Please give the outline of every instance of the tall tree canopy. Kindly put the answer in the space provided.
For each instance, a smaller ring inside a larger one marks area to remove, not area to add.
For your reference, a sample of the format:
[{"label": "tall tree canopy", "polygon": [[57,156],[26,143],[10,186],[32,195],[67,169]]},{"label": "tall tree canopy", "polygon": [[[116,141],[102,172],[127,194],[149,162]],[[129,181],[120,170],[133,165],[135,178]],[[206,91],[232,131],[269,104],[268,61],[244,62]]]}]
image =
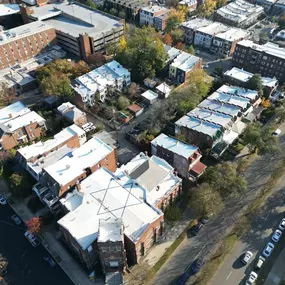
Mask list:
[{"label": "tall tree canopy", "polygon": [[260,74],[254,74],[246,83],[246,87],[249,89],[258,91],[259,95],[262,96],[263,94],[263,83],[262,78]]},{"label": "tall tree canopy", "polygon": [[168,17],[167,17],[165,30],[167,31],[165,32],[169,32],[173,30],[174,30],[179,27],[180,23],[182,23],[185,19],[185,12],[182,10],[171,9]]},{"label": "tall tree canopy", "polygon": [[210,0],[205,0],[205,2],[201,5],[198,7],[197,12],[199,16],[205,17],[209,17],[213,12],[216,7],[217,3],[216,1]]},{"label": "tall tree canopy", "polygon": [[165,67],[168,56],[165,50],[163,43],[157,34],[154,28],[150,27],[144,27],[141,29],[135,29],[131,36],[127,40],[126,47],[123,49],[119,48],[116,58],[120,63],[131,71],[132,77],[134,81],[141,81],[148,77],[154,77],[157,71],[161,71]]}]

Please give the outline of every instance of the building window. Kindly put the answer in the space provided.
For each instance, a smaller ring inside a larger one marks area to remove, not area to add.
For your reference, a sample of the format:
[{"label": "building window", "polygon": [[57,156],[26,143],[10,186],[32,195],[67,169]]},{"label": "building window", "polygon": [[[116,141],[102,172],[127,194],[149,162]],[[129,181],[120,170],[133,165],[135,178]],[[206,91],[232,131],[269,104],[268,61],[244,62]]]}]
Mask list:
[{"label": "building window", "polygon": [[18,137],[21,137],[21,132],[19,131],[18,133],[17,131]]},{"label": "building window", "polygon": [[34,129],[31,127],[29,127],[30,131],[32,131]]}]

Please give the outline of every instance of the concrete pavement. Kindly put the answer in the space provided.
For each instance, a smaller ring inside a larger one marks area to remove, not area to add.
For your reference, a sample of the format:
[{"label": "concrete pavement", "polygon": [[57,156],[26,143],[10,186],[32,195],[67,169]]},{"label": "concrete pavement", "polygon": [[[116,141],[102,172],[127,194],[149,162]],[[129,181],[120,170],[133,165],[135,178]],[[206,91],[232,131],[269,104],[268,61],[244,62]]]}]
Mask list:
[{"label": "concrete pavement", "polygon": [[[245,174],[245,177],[248,182],[248,187],[245,193],[241,197],[228,200],[225,204],[225,209],[214,219],[210,220],[208,224],[204,227],[197,236],[190,239],[185,239],[172,255],[170,259],[166,263],[158,272],[151,284],[159,285],[174,284],[177,279],[194,260],[196,255],[200,252],[200,256],[206,258],[211,254],[221,239],[226,236],[227,232],[242,213],[246,206],[257,197],[261,188],[268,180],[271,174],[276,168],[279,161],[284,158],[285,154],[281,153],[270,157],[262,157],[256,156],[248,168],[248,170]],[[281,134],[280,141],[281,149],[285,147],[285,136]],[[283,124],[279,127],[283,134],[285,133],[285,124]],[[223,283],[218,284],[222,285]]]}]

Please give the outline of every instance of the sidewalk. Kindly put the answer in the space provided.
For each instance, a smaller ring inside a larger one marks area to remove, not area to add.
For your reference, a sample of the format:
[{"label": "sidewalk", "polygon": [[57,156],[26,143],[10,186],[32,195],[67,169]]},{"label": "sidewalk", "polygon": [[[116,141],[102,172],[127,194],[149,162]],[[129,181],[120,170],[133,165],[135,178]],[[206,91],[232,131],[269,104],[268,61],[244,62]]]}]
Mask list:
[{"label": "sidewalk", "polygon": [[284,266],[285,262],[285,248],[284,248],[279,255],[273,267],[267,277],[265,281],[264,285],[278,285],[283,280],[285,280],[285,270]]},{"label": "sidewalk", "polygon": [[[79,285],[90,285],[95,284],[90,281],[88,276],[86,272],[81,268],[77,261],[72,258],[66,250],[57,239],[56,236],[55,238],[56,233],[52,234],[51,232],[44,232],[41,236],[43,246],[44,246],[51,255],[57,262],[66,274],[67,274],[74,284]],[[0,193],[7,197],[10,205],[17,214],[25,223],[35,215],[27,208],[25,202],[29,199],[27,198],[22,202],[9,199],[10,194],[7,186],[4,180],[0,180]],[[100,285],[100,281],[96,279],[96,284]]]}]

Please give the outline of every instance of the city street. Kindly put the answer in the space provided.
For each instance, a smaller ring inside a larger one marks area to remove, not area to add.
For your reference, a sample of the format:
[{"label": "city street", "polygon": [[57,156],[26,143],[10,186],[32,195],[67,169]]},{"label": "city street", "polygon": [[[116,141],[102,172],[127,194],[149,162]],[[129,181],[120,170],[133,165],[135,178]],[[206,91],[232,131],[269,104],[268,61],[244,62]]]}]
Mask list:
[{"label": "city street", "polygon": [[1,229],[0,240],[0,253],[6,257],[9,263],[7,270],[8,272],[5,278],[7,285],[40,285],[38,284],[47,285],[71,285],[73,284],[66,274],[62,270],[58,265],[55,267],[51,267],[47,262],[43,260],[43,256],[48,256],[48,252],[41,245],[35,248],[30,243],[24,236],[25,228],[23,224],[19,226],[14,225],[10,218],[15,213],[9,205],[0,205],[0,225]]},{"label": "city street", "polygon": [[[256,157],[249,167],[245,176],[248,182],[248,189],[241,197],[230,200],[225,204],[225,209],[214,219],[210,220],[207,224],[199,233],[196,237],[185,239],[162,268],[158,272],[153,280],[152,284],[159,285],[174,284],[179,276],[190,266],[197,256],[204,257],[213,250],[217,242],[225,236],[226,229],[233,225],[237,219],[237,215],[241,208],[248,204],[255,199],[257,192],[268,179],[270,175],[275,169],[281,159],[284,158],[285,154],[281,152],[273,157],[269,158],[265,156],[263,157]],[[279,127],[282,132],[279,138],[280,140],[281,149],[285,147],[285,124],[283,124]],[[285,181],[283,178],[283,185],[281,181],[278,186],[280,188],[285,187]],[[243,249],[241,244],[241,251],[243,251],[246,246]],[[215,284],[223,285],[223,283],[217,283]],[[229,283],[227,284],[235,285],[235,283]],[[275,206],[271,206],[272,210]],[[231,270],[227,273],[229,274]]]}]

